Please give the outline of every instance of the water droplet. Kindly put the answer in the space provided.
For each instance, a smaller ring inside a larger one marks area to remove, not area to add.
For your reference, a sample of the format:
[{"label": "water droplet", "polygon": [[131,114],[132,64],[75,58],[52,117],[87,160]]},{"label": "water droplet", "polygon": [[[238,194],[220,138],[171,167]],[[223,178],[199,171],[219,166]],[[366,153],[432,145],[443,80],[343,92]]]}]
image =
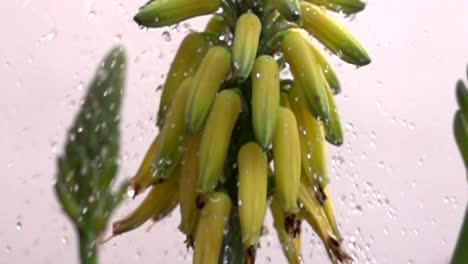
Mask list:
[{"label": "water droplet", "polygon": [[163,39],[167,42],[170,42],[172,39],[170,32],[166,31],[165,30],[162,34]]},{"label": "water droplet", "polygon": [[424,157],[423,159],[422,157],[418,159],[418,165],[421,166],[424,164]]},{"label": "water droplet", "polygon": [[84,83],[81,81],[80,81],[77,86],[77,90],[80,91],[82,91],[84,87]]},{"label": "water droplet", "polygon": [[378,164],[379,169],[380,168],[384,168],[385,165],[384,161],[380,161]]},{"label": "water droplet", "polygon": [[135,256],[137,260],[141,259],[142,255],[143,255],[142,252],[143,251],[137,250],[136,252],[136,256]]},{"label": "water droplet", "polygon": [[430,34],[429,33],[427,29],[425,30],[423,30],[423,36],[426,37]]},{"label": "water droplet", "polygon": [[387,164],[387,172],[392,173],[393,169],[393,167],[391,165]]},{"label": "water droplet", "polygon": [[114,38],[114,42],[116,43],[120,43],[122,40],[122,34],[116,34]]},{"label": "water droplet", "polygon": [[88,18],[90,19],[94,19],[96,16],[97,15],[95,10],[89,10],[88,13]]},{"label": "water droplet", "polygon": [[419,207],[422,209],[424,209],[424,201],[422,200],[420,201],[419,202]]},{"label": "water droplet", "polygon": [[86,4],[85,9],[86,9],[88,13],[88,17],[91,19],[95,18],[96,14],[95,8],[94,5],[94,0],[88,0]]},{"label": "water droplet", "polygon": [[21,222],[17,222],[16,225],[16,229],[19,231],[21,231],[22,227],[22,223]]},{"label": "water droplet", "polygon": [[131,198],[134,198],[136,194],[136,193],[135,189],[133,187],[129,187],[131,188],[128,188],[127,192],[127,196]]},{"label": "water droplet", "polygon": [[449,203],[449,197],[448,196],[444,196],[443,201],[446,205],[447,204]]},{"label": "water droplet", "polygon": [[361,205],[357,204],[354,207],[353,212],[352,210],[353,214],[357,215],[361,215],[363,213],[363,209]]},{"label": "water droplet", "polygon": [[401,228],[400,232],[402,236],[406,236],[406,232],[407,233],[405,228]]},{"label": "water droplet", "polygon": [[42,42],[47,41],[51,41],[55,39],[57,35],[57,33],[56,29],[52,29],[52,30],[41,36],[40,41]]}]

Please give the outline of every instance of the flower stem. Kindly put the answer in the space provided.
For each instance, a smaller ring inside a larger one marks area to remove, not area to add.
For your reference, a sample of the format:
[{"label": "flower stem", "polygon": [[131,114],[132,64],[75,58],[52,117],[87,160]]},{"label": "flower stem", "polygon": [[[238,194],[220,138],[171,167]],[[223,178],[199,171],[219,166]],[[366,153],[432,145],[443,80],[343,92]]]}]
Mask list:
[{"label": "flower stem", "polygon": [[[241,231],[239,216],[237,185],[238,181],[238,171],[237,167],[232,165],[237,164],[237,154],[241,146],[250,140],[252,136],[248,127],[250,124],[249,119],[248,110],[245,106],[244,109],[241,113],[232,137],[233,141],[228,151],[228,156],[226,162],[228,165],[225,170],[226,180],[224,184],[224,188],[232,199],[233,204],[229,218],[227,232],[224,237],[223,242],[223,246],[218,263],[222,264],[226,263],[233,264],[243,264],[245,259],[245,254],[242,242]],[[241,84],[238,88],[244,92],[247,89],[246,84]],[[247,103],[250,98],[244,98]]]},{"label": "flower stem", "polygon": [[236,205],[231,212],[228,222],[228,230],[223,242],[223,247],[221,256],[218,262],[220,264],[230,263],[228,264],[243,264],[245,259],[242,242],[240,227],[238,211],[238,207]]},{"label": "flower stem", "polygon": [[79,237],[80,245],[79,243],[80,251],[81,264],[98,264],[98,254],[96,240],[96,236],[93,234],[89,232],[83,231],[79,231]]},{"label": "flower stem", "polygon": [[468,207],[465,214],[464,222],[461,230],[459,236],[458,240],[452,259],[451,264],[459,264],[468,263]]}]

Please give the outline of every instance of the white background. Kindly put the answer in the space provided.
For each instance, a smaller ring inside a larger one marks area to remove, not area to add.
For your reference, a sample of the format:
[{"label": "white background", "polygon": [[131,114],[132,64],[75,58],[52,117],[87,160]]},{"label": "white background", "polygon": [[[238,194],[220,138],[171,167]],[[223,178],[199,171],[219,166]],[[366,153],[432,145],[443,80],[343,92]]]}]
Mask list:
[{"label": "white background", "polygon": [[[338,106],[347,131],[344,147],[330,149],[330,158],[334,169],[332,189],[340,222],[347,240],[347,245],[359,263],[448,263],[466,205],[466,175],[452,136],[452,120],[455,109],[454,87],[456,80],[465,76],[468,59],[468,1],[460,0],[435,1],[369,0],[366,10],[354,18],[341,18],[367,48],[373,60],[371,65],[358,69],[334,60],[340,74],[343,91],[338,97]],[[55,158],[62,150],[65,135],[98,62],[108,49],[116,44],[125,45],[129,58],[128,83],[124,100],[122,130],[122,166],[119,177],[130,177],[135,171],[147,147],[156,133],[154,117],[159,95],[155,88],[161,83],[180,40],[191,29],[201,29],[205,18],[182,23],[177,28],[142,31],[132,22],[132,16],[145,1],[79,0],[10,0],[0,4],[0,161],[1,182],[0,201],[0,264],[36,263],[40,264],[77,263],[74,231],[59,209],[52,190],[55,173]],[[143,228],[110,241],[102,250],[102,263],[190,263],[191,255],[185,251],[182,237],[176,229],[179,217],[175,212],[173,217],[157,224],[149,234]],[[263,240],[257,263],[285,263],[272,228]],[[304,263],[326,263],[323,250],[317,239],[308,232],[304,237]],[[127,201],[115,217],[125,215],[138,201]]]}]

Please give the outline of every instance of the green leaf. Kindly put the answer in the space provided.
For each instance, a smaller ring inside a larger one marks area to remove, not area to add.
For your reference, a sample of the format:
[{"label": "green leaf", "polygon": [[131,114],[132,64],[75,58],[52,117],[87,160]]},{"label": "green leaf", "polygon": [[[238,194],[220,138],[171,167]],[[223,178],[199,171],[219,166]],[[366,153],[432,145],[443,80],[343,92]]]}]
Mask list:
[{"label": "green leaf", "polygon": [[[100,65],[89,87],[83,103],[68,133],[64,154],[58,158],[58,171],[55,189],[62,206],[70,218],[76,223],[81,223],[80,228],[92,228],[87,226],[96,221],[92,217],[98,208],[107,207],[104,203],[110,199],[106,198],[112,196],[109,189],[118,169],[119,143],[120,138],[119,125],[120,119],[119,115],[125,79],[126,62],[124,50],[118,46],[112,50]],[[92,230],[98,233],[102,230]]]},{"label": "green leaf", "polygon": [[76,219],[78,218],[80,214],[80,210],[79,206],[76,201],[71,195],[70,191],[66,188],[65,183],[61,181],[58,181],[55,185],[55,190],[59,200],[64,210],[71,219]]},{"label": "green leaf", "polygon": [[457,143],[466,167],[468,170],[468,123],[460,110],[458,110],[455,115],[454,122],[454,130],[455,138]]},{"label": "green leaf", "polygon": [[94,223],[97,230],[105,230],[106,227],[111,215],[116,208],[123,200],[126,196],[130,182],[126,181],[124,183],[120,184],[119,188],[113,193],[109,193],[104,199],[99,208],[95,211],[95,215],[94,215],[96,223]]},{"label": "green leaf", "polygon": [[464,83],[461,80],[457,82],[456,91],[456,95],[458,104],[460,108],[464,118],[467,123],[468,121],[468,90]]},{"label": "green leaf", "polygon": [[468,262],[468,207],[465,214],[465,216],[464,221],[461,229],[459,235],[457,243],[452,257],[451,264],[464,264]]}]

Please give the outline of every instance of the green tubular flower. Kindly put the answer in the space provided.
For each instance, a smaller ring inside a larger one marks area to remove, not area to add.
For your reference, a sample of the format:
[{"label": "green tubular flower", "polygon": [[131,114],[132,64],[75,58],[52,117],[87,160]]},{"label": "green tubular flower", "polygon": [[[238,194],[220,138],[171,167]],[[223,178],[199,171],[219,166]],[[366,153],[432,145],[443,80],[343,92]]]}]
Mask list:
[{"label": "green tubular flower", "polygon": [[209,42],[206,37],[199,33],[194,32],[187,35],[181,43],[179,48],[171,65],[164,84],[160,101],[160,103],[157,115],[157,124],[159,128],[162,128],[166,114],[177,91],[182,82],[188,77],[193,76],[197,70],[209,47]]},{"label": "green tubular flower", "polygon": [[267,157],[260,146],[252,141],[242,146],[238,154],[239,178],[238,196],[239,204],[239,215],[242,239],[244,247],[247,251],[253,252],[251,257],[255,258],[255,252],[265,217],[267,205]]},{"label": "green tubular flower", "polygon": [[213,191],[221,178],[224,165],[227,155],[232,133],[241,109],[241,98],[235,89],[228,89],[219,93],[214,101],[213,107],[208,118],[206,126],[203,132],[200,147],[199,162],[197,183],[196,187],[198,192],[205,195]]},{"label": "green tubular flower", "polygon": [[306,2],[301,2],[302,17],[300,23],[306,30],[321,42],[330,50],[343,60],[354,65],[363,66],[369,64],[371,61],[366,51],[358,41],[344,26],[331,16],[324,10],[317,6]]},{"label": "green tubular flower", "polygon": [[321,50],[313,43],[310,41],[308,41],[309,47],[313,50],[318,63],[320,66],[323,74],[330,87],[335,95],[341,92],[341,88],[337,74],[334,68],[327,58],[325,56]]},{"label": "green tubular flower", "polygon": [[184,80],[179,87],[174,99],[171,103],[169,110],[166,115],[164,123],[159,135],[160,139],[159,147],[156,150],[156,154],[154,160],[153,170],[157,172],[162,171],[160,178],[165,180],[169,175],[165,172],[179,162],[182,155],[182,149],[185,144],[186,134],[186,127],[185,116],[186,102],[190,93],[193,78],[189,77]]},{"label": "green tubular flower", "polygon": [[[336,237],[341,240],[341,235],[339,231],[331,199],[329,196],[329,181],[325,137],[325,130],[322,122],[319,122],[307,111],[301,95],[300,90],[296,84],[290,90],[290,97],[291,107],[297,117],[298,123],[298,128],[300,132],[302,171],[303,182],[307,182],[308,187],[311,192],[315,193],[315,197],[321,204],[329,222]],[[329,119],[330,124],[333,118]],[[331,91],[328,92],[331,96]]]},{"label": "green tubular flower", "polygon": [[217,264],[221,248],[227,220],[231,210],[232,204],[228,195],[221,192],[214,192],[208,199],[206,204],[202,210],[201,209],[200,218],[197,227],[195,238],[193,264]]},{"label": "green tubular flower", "polygon": [[189,137],[184,155],[181,164],[181,174],[179,182],[179,200],[181,217],[181,221],[179,228],[187,237],[187,241],[190,245],[193,240],[195,230],[199,215],[199,211],[196,205],[197,192],[195,191],[198,174],[198,155],[201,138],[201,135],[197,135]]},{"label": "green tubular flower", "polygon": [[143,191],[148,187],[154,184],[158,179],[157,175],[154,175],[152,169],[156,154],[157,150],[159,147],[159,134],[154,139],[146,153],[140,166],[135,175],[131,180],[131,188],[129,192],[131,195],[133,197],[139,194]]},{"label": "green tubular flower", "polygon": [[300,234],[292,235],[287,232],[285,228],[285,216],[281,208],[277,199],[273,198],[270,205],[270,209],[273,219],[273,224],[276,230],[277,234],[282,246],[283,252],[287,259],[290,264],[301,264],[301,259],[300,255],[301,253],[301,241]]},{"label": "green tubular flower", "polygon": [[277,64],[273,57],[264,55],[256,59],[251,75],[252,85],[252,98],[251,102],[252,116],[252,123],[255,136],[257,140],[263,149],[267,149],[270,145],[272,141],[274,131],[276,127],[280,100],[279,96],[280,90],[279,73],[279,69]]},{"label": "green tubular flower", "polygon": [[281,44],[281,50],[286,60],[289,64],[295,80],[302,89],[307,103],[312,113],[318,118],[322,120],[326,120],[329,118],[330,110],[325,84],[323,80],[321,70],[315,55],[308,45],[308,41],[299,30],[288,30],[284,35]]},{"label": "green tubular flower", "polygon": [[219,46],[213,46],[207,53],[203,59],[193,79],[189,97],[187,98],[186,119],[188,130],[192,134],[198,133],[203,127],[212,105],[214,99],[222,83],[231,71],[231,51],[225,47]]},{"label": "green tubular flower", "polygon": [[323,196],[322,191],[329,182],[327,160],[325,136],[323,125],[323,123],[314,118],[307,108],[302,91],[298,84],[294,84],[290,91],[289,100],[293,111],[297,119],[298,128],[300,136],[302,168],[307,179],[309,181],[316,187],[317,194],[319,197]]},{"label": "green tubular flower", "polygon": [[303,182],[300,186],[298,200],[301,205],[301,214],[304,218],[315,231],[320,238],[326,243],[327,239],[332,236],[332,232],[331,227],[323,210],[320,204],[311,194],[307,185]]},{"label": "green tubular flower", "polygon": [[234,73],[241,81],[245,81],[249,76],[255,60],[261,31],[261,23],[258,17],[252,13],[246,13],[239,17],[237,21],[233,45],[232,61]]},{"label": "green tubular flower", "polygon": [[344,139],[343,131],[338,110],[335,102],[332,90],[326,81],[325,83],[327,94],[328,101],[330,106],[330,116],[328,120],[324,121],[325,133],[326,140],[330,143],[337,146],[342,146]]},{"label": "green tubular flower", "polygon": [[178,202],[178,182],[180,175],[179,170],[177,170],[176,175],[172,175],[168,180],[155,185],[142,202],[132,213],[123,219],[118,221],[113,224],[113,237],[132,230],[140,226],[152,217],[155,216],[154,220],[157,221],[168,215],[176,206]]},{"label": "green tubular flower", "polygon": [[224,17],[218,14],[216,14],[212,16],[205,27],[204,33],[205,32],[209,32],[221,35],[222,34],[227,33],[227,31],[228,27],[224,18]]},{"label": "green tubular flower", "polygon": [[301,12],[299,4],[299,0],[272,0],[273,5],[279,12],[283,17],[290,21],[294,21],[298,20],[301,16]]},{"label": "green tubular flower", "polygon": [[316,5],[320,5],[325,7],[328,9],[338,12],[348,14],[353,14],[362,11],[365,7],[366,6],[365,2],[364,2],[360,0],[304,0],[306,1]]},{"label": "green tubular flower", "polygon": [[327,185],[324,189],[324,193],[327,199],[326,200],[323,204],[322,207],[324,212],[331,227],[333,231],[333,233],[340,242],[343,241],[343,237],[339,229],[338,224],[336,217],[335,210],[333,204],[329,187],[329,185]]},{"label": "green tubular flower", "polygon": [[284,212],[289,215],[293,215],[298,212],[297,201],[297,197],[299,189],[301,172],[301,155],[299,139],[299,135],[297,127],[296,119],[292,111],[281,106],[278,115],[278,124],[275,133],[273,143],[273,150],[275,174],[275,196],[277,197],[281,207]]},{"label": "green tubular flower", "polygon": [[332,228],[328,220],[328,218],[319,202],[311,195],[311,193],[307,187],[307,184],[301,184],[298,199],[301,204],[301,210],[300,215],[307,221],[324,243],[326,249],[330,259],[334,264],[337,260],[341,263],[347,263],[351,258],[342,245],[338,238],[334,236]]},{"label": "green tubular flower", "polygon": [[195,2],[192,0],[154,0],[140,9],[138,13],[134,18],[135,22],[142,26],[149,27],[161,27],[171,25],[193,17],[209,14],[215,12],[221,5],[221,0],[198,0]]}]

